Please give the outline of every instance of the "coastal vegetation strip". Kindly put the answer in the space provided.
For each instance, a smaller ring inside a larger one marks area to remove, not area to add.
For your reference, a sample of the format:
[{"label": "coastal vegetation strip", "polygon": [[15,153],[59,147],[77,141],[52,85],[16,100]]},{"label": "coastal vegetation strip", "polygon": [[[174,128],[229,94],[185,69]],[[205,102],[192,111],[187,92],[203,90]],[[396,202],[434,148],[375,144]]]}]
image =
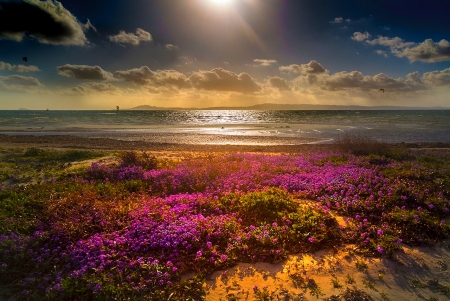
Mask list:
[{"label": "coastal vegetation strip", "polygon": [[[222,153],[188,157],[181,160],[157,157],[146,151],[98,152],[74,150],[48,150],[36,148],[1,150],[0,231],[0,283],[9,286],[9,293],[25,300],[112,300],[200,300],[207,297],[206,279],[215,271],[229,268],[240,262],[252,263],[261,262],[277,263],[295,254],[328,249],[342,250],[353,256],[396,259],[403,246],[431,245],[450,237],[450,151],[445,149],[422,150],[384,146],[369,151],[366,145],[373,142],[353,139],[355,143],[351,149],[337,146],[320,149],[304,149],[295,154]],[[314,297],[325,297],[321,288],[310,274],[291,271],[290,280]],[[249,294],[249,299],[270,300],[271,290],[256,286]],[[360,289],[368,290],[379,289],[366,279],[365,287],[347,289],[341,294],[364,294]],[[353,279],[350,275],[345,279],[331,281],[329,286],[340,287]],[[438,283],[439,294],[447,294],[446,284]],[[362,259],[356,263],[358,269],[365,270],[366,261]],[[387,295],[380,291],[379,295],[386,299]]]}]

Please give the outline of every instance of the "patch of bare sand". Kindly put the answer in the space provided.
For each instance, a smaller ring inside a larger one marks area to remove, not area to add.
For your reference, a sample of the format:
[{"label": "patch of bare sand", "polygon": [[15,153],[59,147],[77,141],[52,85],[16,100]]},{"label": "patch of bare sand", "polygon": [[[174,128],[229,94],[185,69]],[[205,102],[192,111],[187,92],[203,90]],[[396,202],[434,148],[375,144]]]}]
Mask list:
[{"label": "patch of bare sand", "polygon": [[[402,246],[403,250],[397,253],[393,259],[379,258],[367,258],[353,254],[351,246],[338,250],[324,250],[313,253],[291,255],[288,259],[276,264],[260,263],[241,263],[229,269],[215,272],[206,282],[208,293],[206,300],[314,300],[364,300],[361,296],[353,299],[338,299],[337,296],[343,294],[347,288],[351,290],[357,289],[364,292],[374,300],[399,300],[407,298],[409,300],[448,300],[450,296],[450,255],[449,240],[432,247],[414,247]],[[256,285],[260,292],[267,291],[267,299],[257,299],[254,290]],[[317,284],[316,290],[312,290],[309,279],[313,279],[313,283]],[[368,268],[362,268],[365,262]]]}]

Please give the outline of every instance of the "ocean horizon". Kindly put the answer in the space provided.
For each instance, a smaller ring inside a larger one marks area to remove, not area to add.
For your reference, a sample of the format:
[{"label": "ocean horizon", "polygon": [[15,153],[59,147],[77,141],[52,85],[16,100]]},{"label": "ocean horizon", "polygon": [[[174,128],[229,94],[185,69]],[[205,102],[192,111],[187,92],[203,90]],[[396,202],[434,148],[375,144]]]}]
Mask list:
[{"label": "ocean horizon", "polygon": [[363,136],[390,143],[441,142],[450,142],[450,110],[277,110],[202,110],[0,110],[0,134],[15,135],[75,135],[89,137],[99,137],[123,140],[143,140],[163,143],[212,144],[284,144],[329,143],[343,134]]}]

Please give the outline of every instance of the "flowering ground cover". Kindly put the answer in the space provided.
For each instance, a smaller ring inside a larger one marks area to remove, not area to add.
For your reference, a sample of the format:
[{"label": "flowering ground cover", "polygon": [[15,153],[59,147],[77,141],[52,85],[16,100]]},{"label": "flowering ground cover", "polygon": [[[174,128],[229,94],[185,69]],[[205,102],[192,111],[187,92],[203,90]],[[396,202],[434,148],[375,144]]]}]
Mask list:
[{"label": "flowering ground cover", "polygon": [[[10,291],[25,300],[202,300],[206,293],[203,284],[212,271],[233,266],[236,262],[279,261],[291,254],[353,244],[353,251],[369,256],[393,256],[400,244],[415,245],[431,244],[450,236],[450,150],[404,150],[381,154],[354,154],[331,148],[322,148],[291,154],[258,154],[242,153],[206,156],[169,164],[150,155],[126,152],[120,155],[117,164],[93,163],[87,167],[66,172],[63,165],[53,176],[31,183],[17,181],[0,187],[0,283],[9,285]],[[41,153],[35,149],[15,154],[15,161]],[[62,155],[45,153],[48,160]],[[72,160],[86,159],[79,152]],[[255,298],[262,298],[260,290],[255,290]],[[17,179],[30,179],[18,174]]]}]

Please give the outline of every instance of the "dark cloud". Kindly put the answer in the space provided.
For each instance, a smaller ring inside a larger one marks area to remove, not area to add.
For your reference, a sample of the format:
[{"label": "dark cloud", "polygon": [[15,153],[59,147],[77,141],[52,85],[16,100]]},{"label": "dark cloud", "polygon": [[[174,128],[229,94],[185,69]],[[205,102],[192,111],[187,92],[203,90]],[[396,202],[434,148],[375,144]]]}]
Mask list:
[{"label": "dark cloud", "polygon": [[222,68],[216,68],[209,71],[200,71],[196,72],[189,77],[189,81],[194,88],[204,90],[227,91],[246,93],[251,93],[260,91],[263,88],[247,73],[243,73],[237,74]]},{"label": "dark cloud", "polygon": [[273,77],[269,78],[269,82],[270,86],[278,89],[281,91],[290,91],[291,89],[287,80],[284,79],[276,76],[277,77]]},{"label": "dark cloud", "polygon": [[40,71],[40,69],[36,66],[32,65],[28,66],[20,64],[18,65],[11,65],[11,64],[0,61],[0,70],[7,70],[15,72],[33,72]]},{"label": "dark cloud", "polygon": [[112,74],[102,69],[101,67],[97,66],[77,65],[73,65],[68,64],[57,67],[57,72],[59,75],[74,79],[91,80],[96,80],[101,81],[108,80],[112,80],[113,78]]},{"label": "dark cloud", "polygon": [[141,43],[139,42],[148,41],[152,41],[152,37],[150,33],[140,28],[136,28],[136,34],[131,33],[127,33],[124,31],[120,31],[118,35],[108,36],[109,40],[116,43],[123,44],[127,44],[138,45]]},{"label": "dark cloud", "polygon": [[109,83],[90,82],[88,83],[84,83],[73,88],[72,90],[77,93],[80,94],[101,93],[109,93],[114,92],[118,90],[115,86]]},{"label": "dark cloud", "polygon": [[174,87],[180,89],[191,88],[203,90],[230,91],[245,93],[259,92],[262,88],[251,76],[246,73],[237,74],[221,68],[216,68],[210,71],[200,71],[194,72],[191,76],[187,77],[183,74],[174,70],[161,70],[153,71],[145,65],[141,67],[128,70],[118,71],[114,72],[114,77],[125,81],[144,86],[159,87]]},{"label": "dark cloud", "polygon": [[395,55],[402,57],[407,57],[411,62],[416,61],[428,62],[433,63],[433,62],[450,61],[450,42],[444,39],[439,42],[435,43],[432,39],[428,39],[418,45],[410,48],[406,48]]},{"label": "dark cloud", "polygon": [[118,71],[114,72],[114,77],[129,82],[139,85],[148,85],[161,87],[162,86],[174,86],[178,88],[187,88],[190,86],[185,75],[177,71],[173,70],[161,70],[153,71],[146,66],[141,67],[128,70]]},{"label": "dark cloud", "polygon": [[307,64],[300,64],[302,65],[293,64],[288,66],[284,66],[280,67],[280,71],[285,71],[294,73],[307,74],[317,74],[324,73],[328,72],[321,64],[314,60],[312,60]]},{"label": "dark cloud", "polygon": [[28,77],[16,75],[11,75],[13,76],[4,77],[0,77],[0,82],[7,86],[13,86],[34,87],[39,87],[43,85],[39,82],[39,80],[33,77]]},{"label": "dark cloud", "polygon": [[4,2],[0,3],[0,38],[4,38],[13,40],[20,41],[27,35],[37,40],[41,43],[59,45],[76,45],[80,46],[85,45],[87,41],[83,31],[83,24],[79,23],[76,18],[57,1],[24,0],[16,2]]}]

